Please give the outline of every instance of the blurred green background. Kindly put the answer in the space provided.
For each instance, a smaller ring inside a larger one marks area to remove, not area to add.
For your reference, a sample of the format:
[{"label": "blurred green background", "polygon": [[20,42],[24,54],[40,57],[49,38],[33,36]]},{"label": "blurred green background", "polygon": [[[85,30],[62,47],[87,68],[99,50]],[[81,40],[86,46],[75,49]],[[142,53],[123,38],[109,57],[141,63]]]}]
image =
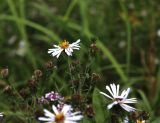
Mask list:
[{"label": "blurred green background", "polygon": [[[99,74],[102,80],[96,83],[96,87],[105,91],[104,85],[114,82],[118,83],[126,87],[130,86],[133,90],[131,95],[135,96],[140,100],[136,107],[150,113],[150,122],[156,123],[160,123],[160,68],[160,17],[160,0],[0,0],[0,69],[7,68],[9,69],[9,74],[8,81],[14,85],[15,89],[23,87],[32,75],[35,69],[44,69],[45,63],[52,60],[57,69],[49,79],[44,79],[40,86],[42,90],[38,92],[39,95],[48,90],[54,90],[55,85],[53,81],[57,82],[61,92],[65,94],[67,89],[62,82],[69,81],[68,74],[63,71],[68,65],[66,55],[62,55],[58,60],[47,53],[47,49],[52,48],[52,44],[57,44],[64,39],[66,39],[71,42],[81,39],[81,50],[73,53],[72,60],[79,60],[86,70],[87,66],[91,72]],[[14,107],[8,101],[3,94],[0,98],[0,111],[10,110]],[[3,89],[7,84],[6,80],[0,79],[0,87],[3,93]],[[95,50],[92,44],[95,44],[98,49],[91,54],[91,50]],[[8,120],[9,123],[13,121]],[[14,122],[20,122],[15,120]]]}]

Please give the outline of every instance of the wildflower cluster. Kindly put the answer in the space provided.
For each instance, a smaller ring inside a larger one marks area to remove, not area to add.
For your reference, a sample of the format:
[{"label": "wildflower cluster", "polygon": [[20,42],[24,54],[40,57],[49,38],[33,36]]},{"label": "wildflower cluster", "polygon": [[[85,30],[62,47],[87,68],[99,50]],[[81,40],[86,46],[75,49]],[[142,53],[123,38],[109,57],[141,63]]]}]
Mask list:
[{"label": "wildflower cluster", "polygon": [[[69,68],[65,71],[69,70],[68,74],[72,77],[66,79],[69,81],[67,88],[69,93],[62,95],[61,90],[53,88],[55,90],[48,93],[48,88],[46,88],[47,83],[43,84],[48,80],[53,80],[54,76],[59,73],[54,74],[54,70],[58,70],[58,68],[51,60],[44,65],[47,70],[36,69],[33,73],[31,78],[27,82],[27,86],[21,86],[19,90],[14,93],[15,87],[13,91],[12,85],[8,82],[9,84],[4,88],[4,92],[8,94],[12,94],[17,100],[21,102],[20,109],[24,111],[27,110],[34,111],[35,117],[37,118],[31,118],[37,121],[49,123],[76,123],[80,121],[85,117],[88,117],[84,121],[88,118],[90,121],[102,123],[95,118],[97,114],[96,110],[96,106],[99,100],[93,100],[95,96],[93,93],[96,87],[96,84],[100,82],[101,76],[95,72],[94,72],[89,68],[89,64],[83,71],[82,66],[80,60],[68,61],[68,66]],[[139,112],[139,115],[136,115],[136,117],[131,117],[131,113],[132,114],[140,111],[133,106],[138,102],[137,98],[128,98],[131,91],[131,88],[124,89],[120,94],[120,85],[113,83],[106,86],[106,90],[110,93],[105,93],[98,90],[99,93],[95,93],[98,98],[95,99],[100,99],[104,96],[112,101],[107,105],[107,110],[110,110],[111,114],[111,118],[110,119],[112,123],[118,123],[120,118],[125,123],[145,123],[149,116],[145,117],[144,112]],[[80,50],[80,38],[76,42],[70,43],[66,40],[59,43],[59,45],[53,45],[54,48],[48,49],[48,53],[54,57],[59,58],[59,57],[63,51],[69,56],[72,56],[74,50]],[[93,42],[90,46],[90,52],[92,56],[99,50],[96,45],[96,42]],[[8,75],[8,69],[1,70],[1,76],[5,79]],[[4,119],[3,113],[0,113],[0,120]],[[54,83],[56,88],[62,84],[62,82],[58,85]],[[41,84],[44,88],[43,89],[39,88]],[[41,94],[43,92],[47,92],[43,95]],[[99,105],[103,108],[103,105]],[[104,122],[106,122],[105,119],[104,117]],[[60,80],[62,78],[57,78]],[[37,91],[40,90],[41,93]]]}]

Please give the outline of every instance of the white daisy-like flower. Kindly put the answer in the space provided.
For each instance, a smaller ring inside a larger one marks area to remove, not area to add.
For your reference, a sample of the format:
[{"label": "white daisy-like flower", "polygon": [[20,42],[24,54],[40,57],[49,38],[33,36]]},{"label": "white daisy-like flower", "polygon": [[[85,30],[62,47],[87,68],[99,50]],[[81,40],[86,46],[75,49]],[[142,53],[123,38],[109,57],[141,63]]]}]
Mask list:
[{"label": "white daisy-like flower", "polygon": [[0,113],[0,117],[4,116],[3,115],[3,113]]},{"label": "white daisy-like flower", "polygon": [[70,105],[64,104],[63,109],[62,107],[61,111],[58,110],[56,106],[52,105],[52,110],[53,108],[54,113],[52,113],[49,111],[45,109],[44,110],[45,116],[47,117],[39,117],[38,119],[41,121],[43,121],[47,123],[76,123],[84,117],[79,113],[82,113],[78,111],[73,113],[72,112],[73,109],[72,108]]},{"label": "white daisy-like flower", "polygon": [[109,109],[111,109],[113,106],[118,104],[119,105],[125,110],[129,112],[135,111],[136,109],[126,104],[128,104],[137,103],[137,99],[135,98],[131,98],[127,99],[128,96],[130,91],[130,88],[127,89],[122,91],[121,96],[119,93],[119,87],[121,86],[117,85],[116,86],[113,82],[113,84],[110,84],[110,88],[109,86],[106,86],[106,88],[109,92],[111,95],[110,97],[108,94],[107,94],[103,92],[100,92],[100,93],[109,98],[114,101],[106,107]]},{"label": "white daisy-like flower", "polygon": [[80,49],[80,45],[79,42],[80,44],[80,39],[76,40],[78,41],[71,43],[73,44],[68,44],[70,43],[66,40],[62,41],[59,45],[52,45],[55,47],[51,49],[48,49],[48,53],[50,54],[50,52],[53,57],[56,56],[58,58],[62,52],[62,51],[66,51],[65,52],[68,56],[72,56],[72,53],[74,49],[79,50]]},{"label": "white daisy-like flower", "polygon": [[0,122],[2,120],[4,115],[2,114],[4,113],[0,113]]},{"label": "white daisy-like flower", "polygon": [[158,29],[157,32],[157,36],[160,37],[160,29]]}]

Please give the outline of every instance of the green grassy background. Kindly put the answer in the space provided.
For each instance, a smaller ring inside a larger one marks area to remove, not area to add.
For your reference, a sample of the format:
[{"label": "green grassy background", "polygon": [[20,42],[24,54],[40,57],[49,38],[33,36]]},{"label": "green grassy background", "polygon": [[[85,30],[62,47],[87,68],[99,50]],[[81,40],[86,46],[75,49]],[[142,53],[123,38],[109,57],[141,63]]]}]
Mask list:
[{"label": "green grassy background", "polygon": [[[54,58],[47,54],[48,48],[51,48],[54,43],[58,44],[61,40],[66,39],[73,42],[80,38],[81,40],[81,50],[74,52],[74,56],[69,60],[79,60],[83,67],[80,67],[79,74],[81,72],[87,76],[90,73],[96,73],[101,76],[101,80],[96,83],[94,87],[105,91],[104,85],[114,82],[118,83],[124,87],[132,87],[132,96],[136,96],[139,101],[136,107],[150,113],[150,123],[160,123],[160,116],[160,68],[159,62],[160,54],[160,36],[157,35],[158,30],[160,30],[160,4],[159,0],[94,0],[0,0],[0,68],[2,69],[7,67],[9,70],[9,76],[7,80],[0,79],[1,96],[0,97],[0,111],[7,112],[6,121],[8,123],[14,123],[21,122],[28,123],[37,122],[32,115],[32,113],[23,112],[19,105],[24,101],[15,100],[14,104],[11,100],[15,97],[6,97],[3,93],[3,89],[7,84],[11,84],[17,92],[22,88],[26,86],[26,82],[30,79],[35,69],[40,69],[44,71],[44,75],[46,76],[50,73],[50,77],[46,77],[41,80],[37,94],[38,96],[42,95],[46,92],[53,90],[57,90],[66,96],[72,94],[68,89],[68,81],[71,79],[67,76],[75,76],[63,70],[68,68],[68,58],[62,54],[59,59]],[[51,73],[46,72],[44,68],[46,61],[52,61],[58,68]],[[99,50],[99,52],[92,56],[90,53],[90,45],[95,41]],[[92,102],[97,106],[99,106],[96,101]],[[96,116],[96,118],[102,119],[103,117]],[[18,118],[13,118],[15,114]],[[93,96],[97,99],[99,96]],[[82,121],[86,123],[90,121]],[[95,89],[94,93],[97,94]]]}]

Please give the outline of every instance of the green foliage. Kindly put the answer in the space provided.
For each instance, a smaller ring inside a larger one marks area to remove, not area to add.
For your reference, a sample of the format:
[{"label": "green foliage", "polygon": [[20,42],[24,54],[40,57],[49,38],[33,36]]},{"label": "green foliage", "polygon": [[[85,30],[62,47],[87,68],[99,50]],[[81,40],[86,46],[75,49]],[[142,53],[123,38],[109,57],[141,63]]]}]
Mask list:
[{"label": "green foliage", "polygon": [[101,96],[99,92],[100,92],[100,90],[96,88],[95,87],[93,94],[93,106],[95,113],[95,119],[97,123],[100,122],[101,123],[105,123],[107,118],[107,120],[109,120],[107,116],[108,116],[106,110],[103,109],[107,109],[106,106],[106,104],[103,97]]}]

